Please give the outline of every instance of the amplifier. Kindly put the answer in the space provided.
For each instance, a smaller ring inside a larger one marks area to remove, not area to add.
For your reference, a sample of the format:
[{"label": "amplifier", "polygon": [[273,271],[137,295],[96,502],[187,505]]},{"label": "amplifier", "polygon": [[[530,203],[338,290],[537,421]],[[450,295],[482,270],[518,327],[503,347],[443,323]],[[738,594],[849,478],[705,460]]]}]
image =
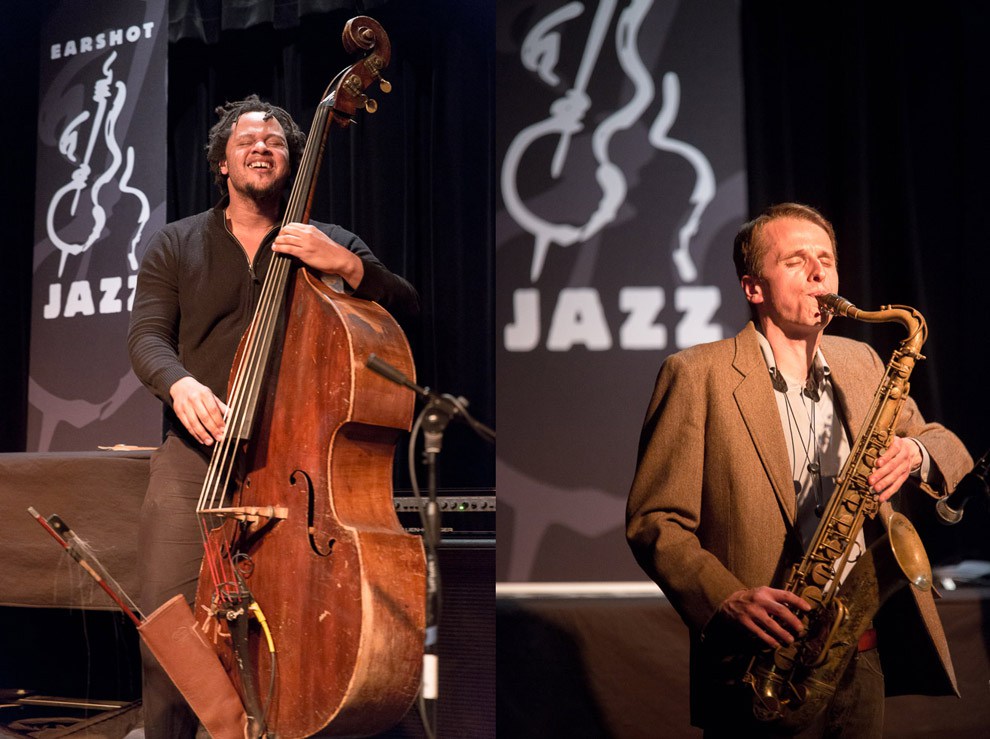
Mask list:
[{"label": "amplifier", "polygon": [[[496,496],[485,491],[443,491],[437,495],[437,502],[440,513],[441,539],[445,541],[484,539],[494,539],[496,534]],[[423,526],[420,514],[420,505],[428,499],[424,496],[419,499],[411,495],[411,491],[395,491],[394,504],[400,523],[408,533],[422,534]]]}]

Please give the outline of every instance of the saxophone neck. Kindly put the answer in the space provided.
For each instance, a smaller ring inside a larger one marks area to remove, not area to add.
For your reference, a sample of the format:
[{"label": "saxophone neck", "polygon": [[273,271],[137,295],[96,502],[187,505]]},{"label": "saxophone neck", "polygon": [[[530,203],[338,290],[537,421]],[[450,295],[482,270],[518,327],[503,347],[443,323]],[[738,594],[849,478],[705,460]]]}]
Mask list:
[{"label": "saxophone neck", "polygon": [[909,353],[921,359],[920,350],[927,339],[927,324],[921,313],[914,308],[902,305],[886,305],[875,311],[866,311],[858,308],[848,300],[836,294],[829,294],[816,297],[822,311],[832,315],[839,315],[870,323],[898,322],[908,330],[908,337],[901,342],[901,353]]}]

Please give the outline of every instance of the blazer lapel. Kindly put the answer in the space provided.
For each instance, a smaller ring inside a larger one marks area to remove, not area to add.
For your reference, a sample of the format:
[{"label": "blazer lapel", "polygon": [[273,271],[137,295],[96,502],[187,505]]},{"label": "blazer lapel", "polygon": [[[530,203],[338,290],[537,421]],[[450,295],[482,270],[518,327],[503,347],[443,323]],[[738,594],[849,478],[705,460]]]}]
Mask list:
[{"label": "blazer lapel", "polygon": [[773,390],[766,364],[761,354],[755,333],[755,327],[751,323],[736,336],[736,351],[733,366],[743,377],[733,394],[735,401],[772,486],[785,519],[789,524],[794,525],[796,509],[796,499],[791,471],[788,465],[788,455],[781,422],[773,396]]}]

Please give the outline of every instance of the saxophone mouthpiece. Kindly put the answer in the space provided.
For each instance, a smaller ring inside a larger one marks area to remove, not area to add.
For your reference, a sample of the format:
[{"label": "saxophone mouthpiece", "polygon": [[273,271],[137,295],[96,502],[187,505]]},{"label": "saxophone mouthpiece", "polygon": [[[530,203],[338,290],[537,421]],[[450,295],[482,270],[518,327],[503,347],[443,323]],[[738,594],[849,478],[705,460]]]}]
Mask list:
[{"label": "saxophone mouthpiece", "polygon": [[831,315],[841,315],[855,318],[859,310],[849,301],[836,294],[826,294],[815,297],[822,311]]}]

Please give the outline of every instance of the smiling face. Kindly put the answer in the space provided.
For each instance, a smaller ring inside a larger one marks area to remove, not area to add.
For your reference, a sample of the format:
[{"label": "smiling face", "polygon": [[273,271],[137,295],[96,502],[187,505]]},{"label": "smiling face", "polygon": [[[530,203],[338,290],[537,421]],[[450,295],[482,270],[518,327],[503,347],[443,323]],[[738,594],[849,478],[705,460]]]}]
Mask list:
[{"label": "smiling face", "polygon": [[263,112],[248,112],[240,116],[233,126],[225,150],[225,159],[220,162],[220,172],[227,176],[227,186],[232,198],[243,197],[255,200],[263,200],[280,197],[290,173],[289,150],[283,128],[275,117],[266,118]]},{"label": "smiling face", "polygon": [[812,222],[797,218],[785,217],[773,220],[763,226],[760,235],[765,245],[760,276],[746,275],[742,278],[742,285],[747,299],[755,308],[765,334],[771,325],[789,337],[798,338],[820,333],[830,318],[822,315],[815,296],[838,291],[838,280],[835,254],[829,236],[825,230]]}]

